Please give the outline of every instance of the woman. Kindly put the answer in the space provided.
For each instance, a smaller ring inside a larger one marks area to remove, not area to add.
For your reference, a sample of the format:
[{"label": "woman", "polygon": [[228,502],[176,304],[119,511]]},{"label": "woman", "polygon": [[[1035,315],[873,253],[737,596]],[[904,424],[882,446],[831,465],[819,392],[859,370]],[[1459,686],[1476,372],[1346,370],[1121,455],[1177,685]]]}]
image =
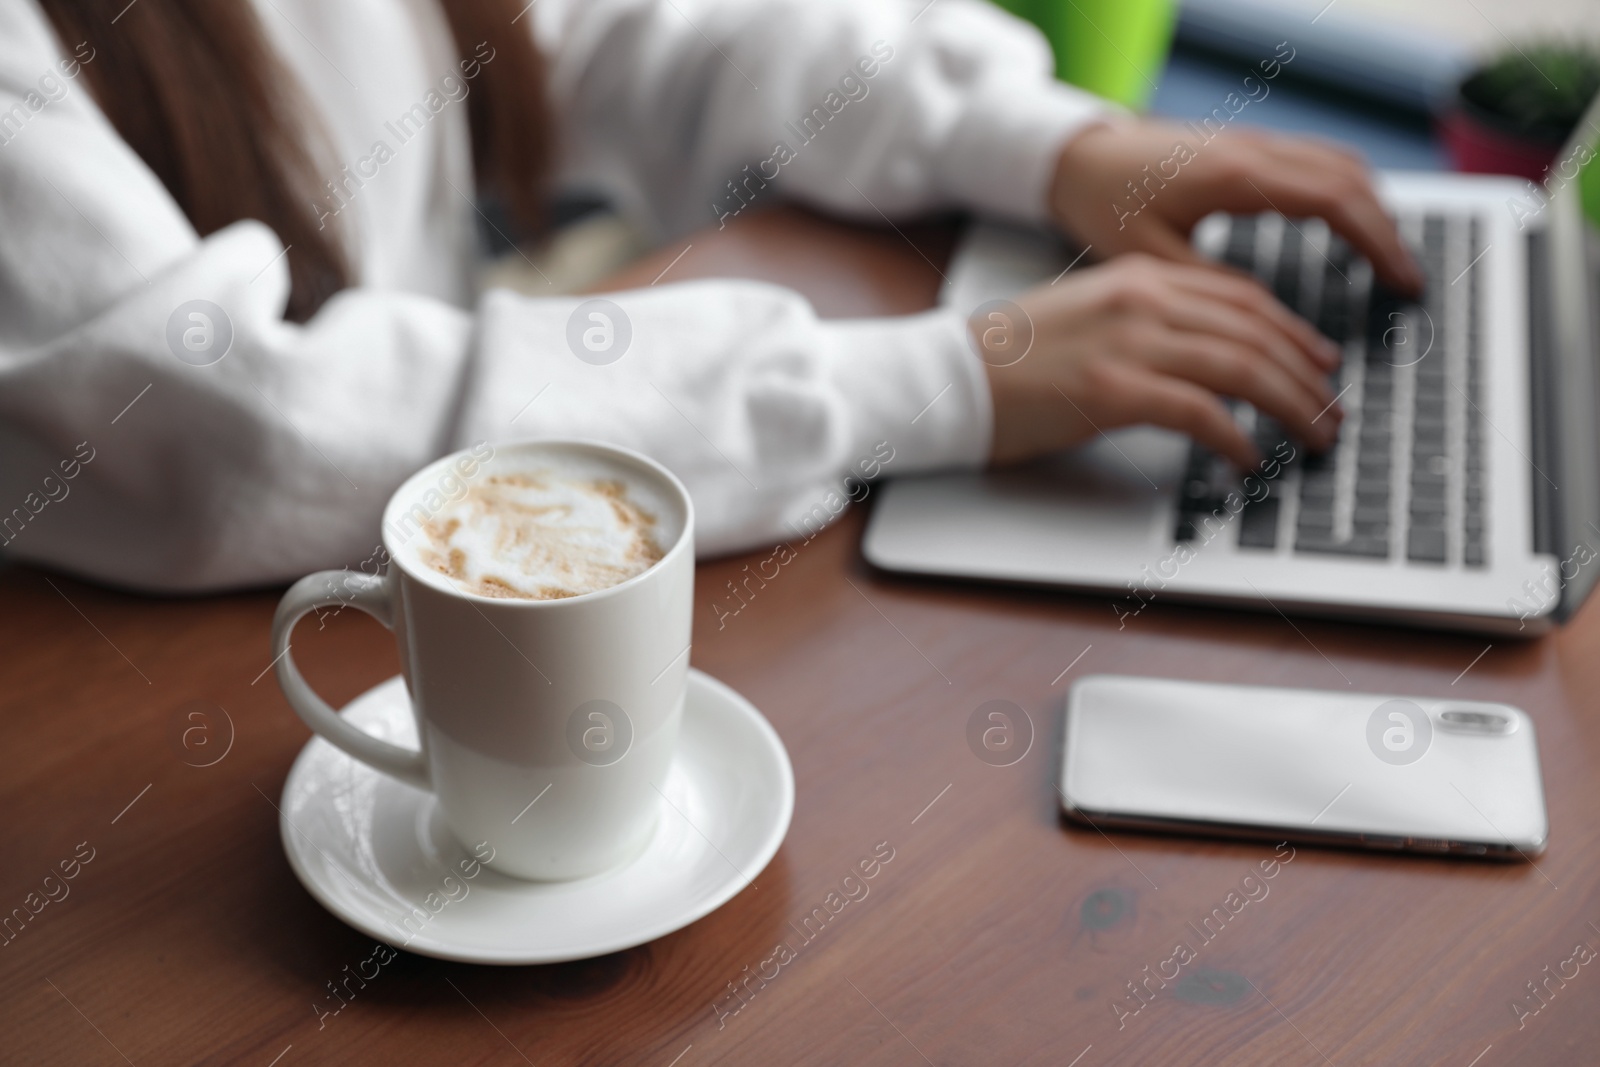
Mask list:
[{"label": "woman", "polygon": [[[1043,39],[982,0],[266,0],[0,0],[0,539],[16,556],[141,589],[205,590],[278,580],[371,554],[382,503],[405,475],[440,453],[478,441],[551,434],[605,439],[653,454],[682,476],[697,500],[702,553],[771,541],[883,440],[894,447],[893,472],[1023,459],[1135,421],[1177,427],[1246,464],[1253,456],[1215,394],[1248,398],[1316,447],[1332,439],[1331,348],[1252,283],[1194,263],[1186,232],[1215,208],[1323,215],[1399,286],[1419,279],[1356,161],[1332,149],[1232,132],[1207,147],[1135,218],[1116,207],[1139,168],[1172,154],[1174,130],[1121,116],[1053,80]],[[550,187],[598,189],[661,239],[723,220],[765,184],[829,210],[870,221],[951,206],[1058,224],[1113,260],[1019,299],[1037,327],[1033,352],[1012,368],[980,362],[962,314],[946,310],[897,319],[820,322],[799,295],[770,285],[726,281],[668,285],[616,296],[632,338],[615,361],[578,358],[585,325],[576,299],[471,291],[477,196],[528,228]]]}]

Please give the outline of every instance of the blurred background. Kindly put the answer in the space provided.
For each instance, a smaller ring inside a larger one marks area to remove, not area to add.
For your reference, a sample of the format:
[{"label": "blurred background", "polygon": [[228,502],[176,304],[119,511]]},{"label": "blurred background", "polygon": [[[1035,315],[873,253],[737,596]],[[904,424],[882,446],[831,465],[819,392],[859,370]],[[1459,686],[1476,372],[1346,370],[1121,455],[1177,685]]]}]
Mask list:
[{"label": "blurred background", "polygon": [[[1330,137],[1359,147],[1374,167],[1509,174],[1540,182],[1551,164],[1564,162],[1583,191],[1588,216],[1600,225],[1600,164],[1554,159],[1600,85],[1600,0],[994,0],[1040,27],[1056,52],[1058,77],[1132,108],[1182,121],[1198,121],[1246,90],[1251,97],[1232,122]],[[563,225],[531,256],[541,274],[511,250],[488,265],[484,282],[547,296],[549,277],[561,291],[581,291],[647,249],[642,237],[600,203],[574,202],[558,206]],[[1243,85],[1263,61],[1291,55],[1265,89]]]}]

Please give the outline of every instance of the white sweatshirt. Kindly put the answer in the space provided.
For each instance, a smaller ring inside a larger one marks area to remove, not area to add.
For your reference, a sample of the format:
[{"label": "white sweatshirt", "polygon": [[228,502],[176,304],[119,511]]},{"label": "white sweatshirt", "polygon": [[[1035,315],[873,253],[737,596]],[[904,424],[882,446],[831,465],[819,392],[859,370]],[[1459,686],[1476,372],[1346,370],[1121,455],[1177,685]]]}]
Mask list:
[{"label": "white sweatshirt", "polygon": [[[431,0],[264,0],[256,5],[270,38],[315,106],[349,175],[322,206],[347,232],[359,280],[302,326],[282,320],[290,279],[281,241],[263,223],[242,221],[203,239],[90,98],[81,66],[93,50],[58,40],[33,0],[0,0],[0,543],[10,555],[145,590],[210,590],[279,581],[372,556],[384,501],[409,472],[451,449],[536,436],[585,436],[639,449],[674,469],[694,494],[702,555],[774,541],[890,447],[889,474],[982,462],[990,440],[991,402],[958,313],[822,322],[799,294],[768,284],[709,280],[609,295],[632,326],[628,349],[610,364],[577,358],[568,325],[583,298],[472,292],[475,212],[464,77],[443,16]],[[1024,219],[1044,219],[1047,180],[1061,147],[1101,106],[1051,79],[1048,46],[1032,29],[981,0],[538,0],[526,14],[548,57],[562,137],[562,184],[602,189],[661,240],[716,222],[749,198],[789,196],[868,221],[956,205]],[[196,299],[222,308],[221,317],[190,318]],[[208,360],[231,328],[225,356]]]}]

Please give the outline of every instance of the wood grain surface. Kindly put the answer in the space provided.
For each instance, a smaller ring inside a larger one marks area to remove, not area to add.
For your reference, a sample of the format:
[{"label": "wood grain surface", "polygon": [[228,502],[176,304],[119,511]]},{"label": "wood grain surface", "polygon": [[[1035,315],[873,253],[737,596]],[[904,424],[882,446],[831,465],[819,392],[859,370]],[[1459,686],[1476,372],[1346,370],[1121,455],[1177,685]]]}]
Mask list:
[{"label": "wood grain surface", "polygon": [[[731,616],[714,608],[768,551],[700,566],[692,662],[749,696],[781,733],[797,772],[797,807],[786,843],[755,883],[710,917],[644,947],[581,963],[513,969],[450,964],[403,953],[336,1015],[317,1023],[326,983],[369,955],[373,943],[326,913],[295,881],[279,844],[276,804],[292,759],[309,738],[267,670],[269,623],[279,591],[179,601],[128,596],[25,567],[0,572],[0,915],[22,908],[0,947],[0,1061],[9,1064],[563,1064],[1204,1065],[1589,1064],[1600,1062],[1600,960],[1579,964],[1575,945],[1600,946],[1600,620],[1594,603],[1560,633],[1523,643],[1156,604],[1123,629],[1103,599],[899,578],[872,571],[860,559],[861,508],[810,541]],[[1550,849],[1536,866],[1299,849],[1209,943],[1190,930],[1275,854],[1270,846],[1093,832],[1062,825],[1053,788],[1063,692],[1085,671],[1453,695],[1518,703],[1537,723],[1552,827]],[[949,226],[868,231],[783,208],[707,232],[636,265],[617,285],[715,275],[767,278],[802,289],[826,315],[909,312],[932,302],[951,239]],[[397,671],[392,639],[374,621],[346,612],[299,628],[295,653],[310,680],[337,706]],[[1020,704],[1035,728],[1033,747],[1012,767],[988,766],[967,747],[968,717],[992,698]],[[893,857],[809,942],[793,932],[873,850]],[[1179,982],[1146,982],[1181,940],[1199,947]],[[799,946],[773,974],[777,944]]]}]

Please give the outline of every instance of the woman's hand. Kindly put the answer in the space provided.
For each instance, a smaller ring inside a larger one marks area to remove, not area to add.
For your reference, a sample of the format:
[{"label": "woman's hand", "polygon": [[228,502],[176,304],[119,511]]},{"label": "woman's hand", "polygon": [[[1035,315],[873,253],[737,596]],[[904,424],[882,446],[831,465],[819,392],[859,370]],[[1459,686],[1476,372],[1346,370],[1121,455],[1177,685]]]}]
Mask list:
[{"label": "woman's hand", "polygon": [[[1032,289],[1015,300],[1024,320],[1016,323],[1014,311],[978,311],[968,326],[985,364],[994,404],[993,463],[1011,463],[1079,444],[1101,431],[1147,422],[1178,430],[1247,468],[1260,460],[1252,443],[1236,424],[1217,394],[1241,398],[1279,421],[1315,451],[1333,444],[1342,415],[1326,377],[1338,363],[1338,350],[1252,280],[1201,266],[1173,263],[1135,252],[1100,266],[1072,272],[1057,283]],[[1011,354],[1031,338],[1031,345],[1020,359]]]},{"label": "woman's hand", "polygon": [[1137,250],[1182,263],[1204,262],[1190,244],[1189,233],[1199,220],[1217,210],[1243,214],[1276,211],[1291,218],[1319,216],[1372,262],[1379,279],[1405,293],[1420,291],[1424,277],[1377,198],[1366,167],[1359,158],[1337,147],[1304,139],[1268,135],[1230,126],[1203,143],[1189,128],[1159,121],[1128,119],[1089,129],[1072,139],[1059,157],[1051,192],[1051,208],[1060,226],[1093,248],[1095,259]]}]

